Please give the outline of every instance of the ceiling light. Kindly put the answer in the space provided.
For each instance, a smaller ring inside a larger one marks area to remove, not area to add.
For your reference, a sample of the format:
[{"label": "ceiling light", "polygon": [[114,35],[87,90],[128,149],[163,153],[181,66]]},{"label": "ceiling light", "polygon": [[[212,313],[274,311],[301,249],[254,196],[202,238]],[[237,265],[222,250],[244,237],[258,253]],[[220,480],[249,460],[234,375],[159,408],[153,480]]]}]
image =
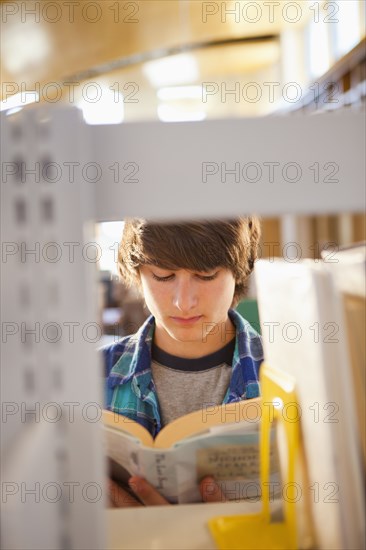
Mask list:
[{"label": "ceiling light", "polygon": [[157,93],[158,98],[163,101],[175,100],[180,99],[202,99],[202,86],[188,86],[164,87],[159,89]]},{"label": "ceiling light", "polygon": [[196,60],[192,55],[186,54],[180,54],[171,56],[148,62],[143,65],[143,72],[154,88],[159,88],[165,86],[191,83],[197,80],[199,76],[199,72]]},{"label": "ceiling light", "polygon": [[4,100],[0,102],[0,111],[5,111],[10,109],[14,110],[15,108],[19,110],[28,104],[34,103],[39,101],[39,94],[35,91],[28,91],[24,92],[21,92],[10,96]]},{"label": "ceiling light", "polygon": [[106,87],[100,86],[99,89],[99,97],[97,97],[92,100],[83,99],[77,103],[78,108],[82,110],[84,119],[86,123],[91,125],[118,124],[124,121],[124,108],[123,95],[119,93],[118,94]]},{"label": "ceiling light", "polygon": [[15,24],[3,29],[1,58],[4,68],[11,74],[19,74],[28,70],[33,70],[40,67],[50,59],[51,51],[51,40],[49,35],[43,26],[34,22],[26,21],[22,21],[21,23]]},{"label": "ceiling light", "polygon": [[207,117],[206,112],[202,111],[187,111],[183,109],[178,109],[170,105],[162,104],[158,106],[158,117],[160,121],[167,122],[175,122],[198,121],[202,121]]}]

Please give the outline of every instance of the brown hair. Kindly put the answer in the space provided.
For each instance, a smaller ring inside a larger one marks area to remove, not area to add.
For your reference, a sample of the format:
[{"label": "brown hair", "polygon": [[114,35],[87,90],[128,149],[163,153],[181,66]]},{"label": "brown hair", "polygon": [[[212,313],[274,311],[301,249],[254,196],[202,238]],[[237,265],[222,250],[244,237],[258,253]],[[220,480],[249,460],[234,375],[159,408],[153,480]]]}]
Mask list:
[{"label": "brown hair", "polygon": [[257,217],[242,217],[234,220],[218,220],[198,222],[166,223],[149,222],[143,219],[132,219],[126,220],[118,254],[118,270],[124,281],[128,286],[135,285],[141,290],[139,267],[147,264],[154,265],[167,269],[188,269],[194,271],[210,271],[217,267],[228,268],[232,273],[236,282],[232,308],[246,294],[248,277],[253,269],[257,254],[260,235],[260,223]]}]

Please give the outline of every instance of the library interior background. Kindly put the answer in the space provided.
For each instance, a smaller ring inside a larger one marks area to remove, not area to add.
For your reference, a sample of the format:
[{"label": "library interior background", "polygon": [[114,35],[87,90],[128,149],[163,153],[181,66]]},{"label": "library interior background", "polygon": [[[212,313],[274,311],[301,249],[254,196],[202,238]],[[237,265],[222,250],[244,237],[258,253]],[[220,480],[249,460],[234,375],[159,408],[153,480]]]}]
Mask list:
[{"label": "library interior background", "polygon": [[[97,423],[83,423],[81,403],[100,402],[101,385],[97,349],[137,330],[150,314],[137,289],[125,287],[117,271],[117,253],[124,226],[123,217],[97,217],[82,227],[93,188],[103,185],[94,159],[88,157],[88,148],[98,125],[177,124],[204,124],[209,121],[280,120],[315,120],[321,117],[365,116],[366,79],[365,2],[356,0],[308,1],[95,0],[43,2],[1,0],[1,139],[3,146],[1,194],[2,276],[1,288],[2,476],[2,548],[229,548],[246,548],[244,540],[217,537],[207,528],[209,517],[225,515],[225,505],[195,513],[194,508],[184,507],[184,525],[174,512],[106,510],[104,497],[93,489],[104,486],[104,457]],[[247,296],[236,308],[265,339],[265,350],[270,350],[271,334],[262,317],[271,314],[270,284],[265,290],[264,277],[283,277],[273,267],[281,258],[290,301],[299,309],[294,289],[295,265],[304,271],[308,286],[324,308],[314,305],[313,337],[320,325],[319,370],[331,368],[326,339],[332,336],[331,324],[339,309],[330,307],[327,319],[325,294],[333,302],[341,296],[345,362],[350,367],[340,375],[334,366],[335,377],[347,384],[352,407],[343,403],[338,385],[329,382],[330,374],[315,374],[311,384],[325,386],[320,409],[311,413],[320,415],[324,430],[329,428],[326,405],[338,401],[343,429],[351,431],[349,463],[338,434],[323,433],[331,440],[329,453],[324,455],[335,478],[320,474],[318,486],[312,469],[316,461],[310,450],[307,455],[311,492],[309,517],[319,510],[319,518],[296,524],[296,541],[272,548],[362,548],[365,541],[364,511],[365,437],[365,186],[357,182],[360,199],[354,208],[288,209],[284,195],[282,213],[259,214],[262,226],[259,259],[269,263],[268,274],[251,275]],[[303,175],[300,154],[284,165],[269,159],[252,161],[244,155],[234,163],[211,163],[210,170],[219,174],[223,186],[256,185],[276,179],[295,184]],[[326,186],[330,205],[339,167],[334,157],[305,167],[309,183]],[[76,423],[71,423],[69,406],[66,421],[52,419],[51,403],[75,403]],[[133,161],[121,166],[126,197],[134,186],[137,168]],[[78,177],[83,179],[78,203],[60,187],[58,177],[78,185]],[[326,262],[329,288],[312,271]],[[67,128],[60,139],[52,138],[53,112],[56,126]],[[347,137],[350,156],[357,149],[352,132]],[[294,344],[297,336],[289,326],[285,344]],[[280,284],[277,304],[286,299],[286,288]],[[320,462],[323,453],[320,430],[316,435]],[[71,258],[81,256],[82,267],[78,273]],[[333,499],[329,483],[337,483],[338,497]],[[282,142],[280,131],[271,137],[273,144]],[[302,437],[312,436],[305,419]],[[292,139],[311,149],[295,132]],[[110,177],[115,176],[117,164],[108,167]],[[80,155],[89,162],[82,171]],[[358,473],[347,479],[347,468]],[[68,108],[78,122],[73,127]],[[62,327],[62,337],[57,341],[57,328]],[[209,204],[201,210],[210,217]],[[241,514],[236,506],[229,514]],[[76,495],[71,499],[70,482]]]}]

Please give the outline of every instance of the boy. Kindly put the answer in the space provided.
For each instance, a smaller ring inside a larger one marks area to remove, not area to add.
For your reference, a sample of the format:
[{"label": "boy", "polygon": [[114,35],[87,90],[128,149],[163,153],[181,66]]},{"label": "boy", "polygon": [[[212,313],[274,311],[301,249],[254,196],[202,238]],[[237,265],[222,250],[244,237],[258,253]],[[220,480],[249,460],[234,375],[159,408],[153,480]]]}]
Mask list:
[{"label": "boy", "polygon": [[[245,293],[247,280],[254,267],[260,235],[259,220],[254,217],[232,220],[159,224],[136,219],[126,221],[118,257],[119,272],[128,285],[137,285],[143,295],[151,315],[137,332],[104,349],[107,383],[106,408],[129,417],[143,425],[155,436],[163,426],[178,417],[207,406],[233,402],[259,396],[258,370],[263,358],[261,339],[251,326],[233,308]],[[164,499],[142,479],[136,477],[130,479],[130,484],[144,504],[165,504]],[[203,500],[219,500],[224,496],[212,490],[212,480],[204,480],[201,486]],[[211,490],[207,492],[207,483],[211,483]]]}]

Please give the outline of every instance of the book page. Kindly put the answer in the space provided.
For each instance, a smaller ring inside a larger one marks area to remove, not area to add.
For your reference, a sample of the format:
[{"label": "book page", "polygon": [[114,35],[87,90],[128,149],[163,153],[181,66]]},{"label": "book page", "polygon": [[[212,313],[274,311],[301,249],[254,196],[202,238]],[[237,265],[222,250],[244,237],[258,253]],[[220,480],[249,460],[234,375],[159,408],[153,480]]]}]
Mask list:
[{"label": "book page", "polygon": [[231,434],[236,433],[240,434],[249,433],[259,433],[260,428],[260,424],[257,420],[254,422],[250,422],[246,420],[241,420],[240,423],[236,422],[231,423],[222,425],[214,426],[209,429],[209,433],[218,435],[230,433]]},{"label": "book page", "polygon": [[154,447],[154,442],[153,438],[147,429],[137,422],[123,415],[104,409],[103,412],[103,424],[108,427],[125,435],[129,435],[129,436],[141,441],[145,445],[149,447]]},{"label": "book page", "polygon": [[196,454],[197,462],[197,475],[199,479],[209,475],[214,477],[216,481],[246,480],[247,481],[258,480],[259,474],[259,465],[258,446],[249,444],[245,445],[233,444],[209,447],[209,448],[198,449]]},{"label": "book page", "polygon": [[[214,433],[203,437],[185,441],[176,446],[178,493],[178,503],[201,502],[201,495],[199,491],[199,483],[205,476],[213,476],[220,486],[227,499],[237,501],[248,499],[258,500],[261,498],[259,452],[259,434],[257,430],[250,433],[237,433],[228,431],[227,433],[218,435]],[[273,486],[272,493],[275,497],[280,489],[280,476],[278,456],[274,438],[271,450],[271,482]]]},{"label": "book page", "polygon": [[136,438],[128,434],[122,432],[118,429],[114,429],[106,426],[104,429],[106,445],[106,452],[108,457],[109,475],[128,490],[127,480],[133,475],[141,476],[151,483],[169,502],[177,502],[177,485],[174,452],[171,450],[156,450],[150,447],[146,447]]},{"label": "book page", "polygon": [[[124,469],[131,475],[142,475],[139,460],[139,456],[138,451],[142,444],[139,440],[118,430],[105,426],[104,429],[104,436],[107,455],[112,462],[119,464],[122,468],[118,469],[120,473]],[[114,470],[118,478],[117,466]],[[126,479],[119,480],[126,483],[127,479]]]},{"label": "book page", "polygon": [[140,467],[143,477],[149,481],[169,502],[174,503],[178,502],[177,493],[176,459],[174,449],[167,450],[159,449],[141,448],[139,451],[139,459]]},{"label": "book page", "polygon": [[365,342],[366,320],[366,308],[365,297],[356,296],[348,294],[343,294],[343,302],[347,326],[347,334],[350,352],[351,366],[351,370],[350,375],[357,414],[358,434],[363,460],[365,470],[366,468],[366,424],[365,420],[366,404],[365,396],[366,374],[365,368],[366,360],[366,346]]}]

